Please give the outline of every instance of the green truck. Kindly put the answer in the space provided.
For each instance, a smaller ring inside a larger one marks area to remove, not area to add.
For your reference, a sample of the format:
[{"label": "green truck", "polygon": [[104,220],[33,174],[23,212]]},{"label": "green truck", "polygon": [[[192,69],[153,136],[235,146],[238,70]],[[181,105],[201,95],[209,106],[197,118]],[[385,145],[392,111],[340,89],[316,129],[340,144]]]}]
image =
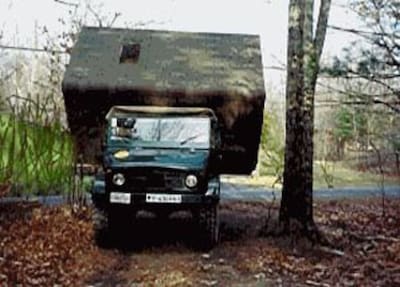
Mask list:
[{"label": "green truck", "polygon": [[103,170],[97,174],[92,190],[92,198],[96,207],[106,213],[110,230],[125,229],[140,210],[146,210],[166,219],[172,212],[183,209],[191,211],[200,231],[198,241],[203,246],[209,248],[217,244],[219,231],[218,206],[220,195],[220,174],[249,174],[255,169],[262,125],[265,95],[259,36],[254,35],[181,32],[84,27],[72,51],[70,63],[66,70],[62,86],[68,122],[80,158],[87,162],[101,165]]}]

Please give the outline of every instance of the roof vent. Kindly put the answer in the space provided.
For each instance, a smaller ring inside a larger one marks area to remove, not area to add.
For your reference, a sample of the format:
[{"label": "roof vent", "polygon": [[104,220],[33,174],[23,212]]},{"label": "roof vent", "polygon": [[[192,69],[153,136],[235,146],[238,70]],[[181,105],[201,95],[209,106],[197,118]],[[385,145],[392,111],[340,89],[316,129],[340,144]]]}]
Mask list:
[{"label": "roof vent", "polygon": [[140,53],[140,44],[126,44],[122,46],[120,57],[120,63],[136,63],[138,60]]}]

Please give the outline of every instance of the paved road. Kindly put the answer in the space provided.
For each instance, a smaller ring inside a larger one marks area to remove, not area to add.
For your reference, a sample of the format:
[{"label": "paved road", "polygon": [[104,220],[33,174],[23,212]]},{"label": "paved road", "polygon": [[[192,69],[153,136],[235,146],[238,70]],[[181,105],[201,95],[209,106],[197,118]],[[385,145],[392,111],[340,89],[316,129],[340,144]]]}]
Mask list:
[{"label": "paved road", "polygon": [[[249,201],[268,200],[272,200],[274,196],[279,199],[281,195],[280,189],[276,189],[261,187],[254,187],[227,183],[223,183],[222,188],[222,200],[245,200]],[[376,197],[382,195],[382,190],[378,187],[345,187],[347,188],[321,189],[316,189],[314,192],[314,198],[319,199],[334,199],[355,198]],[[400,197],[400,185],[396,186],[385,186],[383,191],[386,197]]]},{"label": "paved road", "polygon": [[[281,195],[280,189],[275,189],[260,187],[256,187],[227,183],[223,183],[221,190],[221,200],[224,201],[234,200],[253,201],[269,200],[270,202],[275,196],[278,200]],[[335,199],[358,198],[375,197],[382,196],[382,190],[378,187],[347,187],[349,188],[318,189],[314,191],[314,199]],[[31,201],[37,201],[49,205],[57,205],[65,202],[65,198],[61,196],[49,196],[45,197],[32,197],[27,199]],[[400,185],[396,186],[385,186],[384,193],[386,197],[400,197]],[[21,201],[21,198],[2,198],[0,202],[10,202]],[[90,202],[90,195],[88,195],[88,199]]]}]

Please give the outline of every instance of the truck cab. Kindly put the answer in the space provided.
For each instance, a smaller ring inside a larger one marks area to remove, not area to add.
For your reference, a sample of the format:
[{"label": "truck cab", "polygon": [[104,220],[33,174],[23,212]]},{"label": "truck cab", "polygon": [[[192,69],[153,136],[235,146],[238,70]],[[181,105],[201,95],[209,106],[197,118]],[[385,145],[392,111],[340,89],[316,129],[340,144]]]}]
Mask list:
[{"label": "truck cab", "polygon": [[212,110],[208,108],[182,108],[149,106],[113,106],[107,114],[102,158],[103,168],[103,173],[97,176],[92,191],[92,199],[96,207],[104,211],[107,216],[109,230],[124,229],[135,218],[137,211],[142,210],[153,212],[156,216],[165,218],[175,211],[188,209],[199,226],[202,245],[210,247],[217,243],[219,230],[218,221],[218,204],[220,197],[220,191],[219,166],[221,158],[221,143],[217,118]]}]

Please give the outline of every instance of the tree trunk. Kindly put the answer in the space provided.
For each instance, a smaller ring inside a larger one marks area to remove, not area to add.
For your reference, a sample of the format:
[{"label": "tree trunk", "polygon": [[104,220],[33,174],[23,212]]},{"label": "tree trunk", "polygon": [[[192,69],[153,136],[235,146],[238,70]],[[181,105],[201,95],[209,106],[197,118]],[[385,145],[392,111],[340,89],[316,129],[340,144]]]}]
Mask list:
[{"label": "tree trunk", "polygon": [[289,24],[287,66],[286,105],[286,131],[285,154],[285,163],[281,204],[279,218],[283,230],[290,233],[297,232],[307,235],[315,231],[315,224],[313,218],[313,138],[314,116],[314,98],[316,82],[319,69],[319,62],[325,37],[330,4],[330,0],[322,0],[315,39],[313,39],[313,0],[291,0],[289,7]]},{"label": "tree trunk", "polygon": [[286,126],[285,155],[282,196],[279,218],[285,230],[292,229],[291,225],[294,220],[301,225],[306,226],[313,221],[312,214],[309,205],[306,201],[312,199],[312,190],[307,189],[311,179],[307,177],[307,167],[305,166],[306,132],[302,114],[304,83],[304,71],[303,67],[304,63],[304,43],[303,28],[305,20],[305,10],[304,8],[305,0],[291,0],[289,7],[289,27],[288,40],[287,63],[286,104]]}]

